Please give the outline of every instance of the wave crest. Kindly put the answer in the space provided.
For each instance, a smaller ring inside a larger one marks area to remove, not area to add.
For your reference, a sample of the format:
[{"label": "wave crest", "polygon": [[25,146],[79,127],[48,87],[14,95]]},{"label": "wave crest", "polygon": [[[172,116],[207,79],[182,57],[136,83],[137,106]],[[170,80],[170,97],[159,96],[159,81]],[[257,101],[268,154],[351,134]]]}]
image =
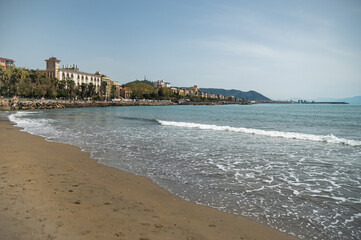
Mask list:
[{"label": "wave crest", "polygon": [[361,147],[361,141],[345,139],[343,138],[339,138],[331,134],[329,135],[318,135],[290,132],[274,131],[257,129],[247,128],[242,128],[227,126],[221,126],[204,124],[183,122],[157,120],[158,123],[165,126],[171,126],[189,128],[196,128],[204,130],[224,131],[237,132],[241,133],[258,135],[281,138],[311,141],[318,142],[323,142],[337,144],[342,144],[351,146],[356,147]]}]

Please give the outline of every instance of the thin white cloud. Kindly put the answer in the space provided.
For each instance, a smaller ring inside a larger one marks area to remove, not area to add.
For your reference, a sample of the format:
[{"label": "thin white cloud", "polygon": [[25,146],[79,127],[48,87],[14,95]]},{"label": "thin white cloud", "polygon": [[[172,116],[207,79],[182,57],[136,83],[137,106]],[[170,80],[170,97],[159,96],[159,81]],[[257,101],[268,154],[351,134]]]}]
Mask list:
[{"label": "thin white cloud", "polygon": [[[269,57],[278,56],[303,54],[307,52],[312,55],[316,53],[319,54],[340,57],[357,57],[360,53],[360,49],[350,49],[347,45],[341,44],[343,40],[337,29],[337,24],[334,19],[324,16],[319,16],[309,12],[295,8],[285,11],[285,9],[274,9],[269,12],[263,10],[258,12],[243,6],[238,6],[223,4],[219,4],[219,10],[211,16],[203,17],[202,21],[197,23],[210,31],[209,39],[203,41],[203,45],[220,49],[234,54],[243,55]],[[212,32],[217,33],[216,36],[222,31],[222,37],[211,36]],[[283,20],[276,20],[277,17]]]},{"label": "thin white cloud", "polygon": [[207,40],[197,42],[202,46],[209,48],[211,48],[216,51],[227,54],[239,56],[250,57],[274,57],[279,55],[278,51],[270,47],[263,44],[259,44],[254,42],[241,41],[227,38],[229,39],[211,40]]}]

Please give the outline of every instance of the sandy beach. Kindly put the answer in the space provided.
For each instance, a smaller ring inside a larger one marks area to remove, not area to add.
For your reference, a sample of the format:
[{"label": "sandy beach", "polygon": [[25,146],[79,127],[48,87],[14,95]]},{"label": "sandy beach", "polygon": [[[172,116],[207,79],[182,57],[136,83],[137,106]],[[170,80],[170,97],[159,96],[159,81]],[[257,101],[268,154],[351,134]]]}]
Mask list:
[{"label": "sandy beach", "polygon": [[295,239],[290,236],[243,217],[221,212],[215,209],[198,205],[178,199],[146,178],[120,171],[116,169],[98,164],[95,160],[90,159],[88,154],[73,146],[64,144],[48,142],[43,138],[22,132],[6,120],[0,120],[0,233],[1,239],[130,239],[143,240],[166,239],[182,239],[186,240],[197,239]]}]

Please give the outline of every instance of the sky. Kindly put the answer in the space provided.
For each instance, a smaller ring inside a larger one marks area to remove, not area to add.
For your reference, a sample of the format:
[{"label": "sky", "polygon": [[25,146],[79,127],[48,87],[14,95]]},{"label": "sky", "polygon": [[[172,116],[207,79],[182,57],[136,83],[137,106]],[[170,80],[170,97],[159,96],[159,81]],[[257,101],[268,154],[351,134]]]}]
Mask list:
[{"label": "sky", "polygon": [[274,100],[332,98],[352,97],[361,95],[361,0],[285,0],[281,1],[257,0],[252,1],[236,0],[135,0],[103,1],[63,0],[59,1],[47,0],[0,0],[0,57],[14,59],[16,66],[34,69],[45,69],[45,59],[56,57],[61,60],[61,65],[77,64],[81,71],[93,73],[99,71],[121,84],[146,77],[150,81],[165,80],[177,87],[190,87],[194,85],[206,88],[238,89],[244,91],[254,90]]}]

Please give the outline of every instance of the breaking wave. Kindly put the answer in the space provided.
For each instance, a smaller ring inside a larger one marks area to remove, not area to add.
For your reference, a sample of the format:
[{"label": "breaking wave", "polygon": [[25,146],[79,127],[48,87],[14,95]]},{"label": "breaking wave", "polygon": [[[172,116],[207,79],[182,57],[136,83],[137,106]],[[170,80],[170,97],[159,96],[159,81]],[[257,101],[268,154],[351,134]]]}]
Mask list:
[{"label": "breaking wave", "polygon": [[52,124],[56,121],[51,119],[37,118],[30,117],[30,116],[34,116],[39,114],[39,112],[35,111],[34,112],[24,111],[19,111],[15,113],[8,116],[8,119],[12,122],[18,127],[22,129],[22,131],[28,132],[28,133],[41,136],[47,139],[50,135],[54,135],[58,134]]},{"label": "breaking wave", "polygon": [[187,128],[196,128],[204,130],[224,131],[237,132],[241,133],[258,135],[265,136],[283,138],[288,139],[303,140],[317,142],[322,142],[336,144],[341,144],[356,147],[361,147],[361,141],[353,140],[346,139],[337,137],[333,135],[318,135],[290,132],[274,131],[257,129],[226,126],[221,126],[204,124],[183,122],[157,120],[158,123],[165,126],[171,126]]}]

